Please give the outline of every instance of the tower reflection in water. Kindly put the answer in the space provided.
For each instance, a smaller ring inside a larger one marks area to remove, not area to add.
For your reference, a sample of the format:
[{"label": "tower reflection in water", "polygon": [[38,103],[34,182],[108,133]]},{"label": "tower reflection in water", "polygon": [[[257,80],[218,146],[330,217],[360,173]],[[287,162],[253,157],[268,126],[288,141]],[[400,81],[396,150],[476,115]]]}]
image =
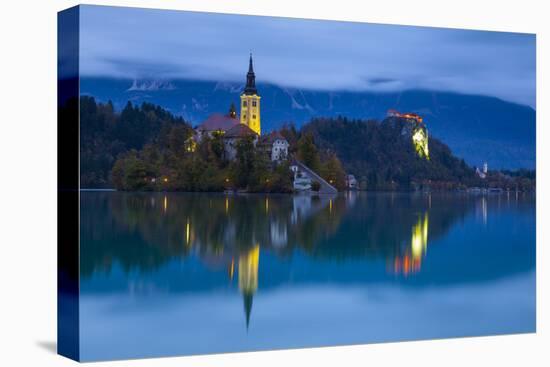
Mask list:
[{"label": "tower reflection in water", "polygon": [[[297,195],[81,192],[80,279],[81,346],[89,359],[132,356],[146,356],[185,353],[242,351],[294,346],[321,346],[323,341],[334,343],[358,343],[497,334],[532,331],[536,328],[536,223],[535,198],[491,195],[400,193],[344,193],[334,197]],[[508,302],[512,292],[515,302]]]},{"label": "tower reflection in water", "polygon": [[248,330],[250,320],[251,308],[252,310],[253,297],[258,287],[258,276],[259,262],[260,246],[257,244],[245,253],[239,256],[238,267],[238,285],[243,297],[246,320],[246,326]]},{"label": "tower reflection in water", "polygon": [[[83,252],[83,278],[90,277],[95,273],[108,271],[117,260],[127,269],[139,269],[150,272],[171,259],[198,261],[213,271],[224,269],[231,283],[242,299],[247,330],[251,321],[253,299],[259,292],[259,263],[260,247],[267,259],[274,257],[285,263],[291,257],[299,255],[310,261],[338,262],[338,266],[345,266],[344,261],[380,259],[387,264],[387,272],[408,276],[419,271],[426,254],[429,230],[432,241],[449,227],[452,218],[467,210],[468,206],[458,207],[464,211],[450,211],[440,206],[432,207],[431,198],[391,195],[369,195],[350,192],[337,196],[314,196],[298,195],[292,196],[180,194],[128,194],[124,193],[85,195],[84,205],[93,206],[97,212],[88,215]],[[112,239],[97,236],[97,218],[101,218],[105,234],[112,235]],[[126,241],[121,241],[121,235],[129,233]],[[428,229],[430,215],[433,222]],[[141,241],[136,242],[136,233]],[[328,274],[316,275],[323,278]]]}]

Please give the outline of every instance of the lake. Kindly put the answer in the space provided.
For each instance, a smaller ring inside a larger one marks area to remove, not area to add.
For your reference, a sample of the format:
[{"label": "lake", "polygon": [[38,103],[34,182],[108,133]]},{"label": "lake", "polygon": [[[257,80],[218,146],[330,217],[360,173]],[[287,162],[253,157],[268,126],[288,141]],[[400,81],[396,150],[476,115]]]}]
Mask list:
[{"label": "lake", "polygon": [[81,192],[80,307],[80,357],[85,361],[324,346],[531,332],[536,329],[535,274],[535,196],[526,194],[475,195],[348,192],[336,196],[244,195],[165,193]]}]

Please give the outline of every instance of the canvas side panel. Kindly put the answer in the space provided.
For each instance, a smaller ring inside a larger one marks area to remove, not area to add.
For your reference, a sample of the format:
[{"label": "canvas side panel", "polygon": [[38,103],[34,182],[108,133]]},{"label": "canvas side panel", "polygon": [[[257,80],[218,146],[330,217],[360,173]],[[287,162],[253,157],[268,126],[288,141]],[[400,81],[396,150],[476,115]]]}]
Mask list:
[{"label": "canvas side panel", "polygon": [[59,354],[75,360],[79,360],[79,218],[79,66],[79,7],[74,7],[58,13],[58,124],[57,128],[58,148],[58,250],[58,319],[57,346]]}]

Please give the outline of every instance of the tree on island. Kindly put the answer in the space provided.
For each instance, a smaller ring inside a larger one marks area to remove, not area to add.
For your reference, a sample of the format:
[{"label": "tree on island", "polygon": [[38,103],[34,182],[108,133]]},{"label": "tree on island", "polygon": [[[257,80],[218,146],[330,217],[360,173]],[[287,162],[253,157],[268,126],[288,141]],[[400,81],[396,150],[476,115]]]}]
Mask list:
[{"label": "tree on island", "polygon": [[252,136],[248,136],[239,140],[236,144],[236,158],[232,168],[232,177],[238,188],[246,188],[252,177],[255,166],[255,148]]},{"label": "tree on island", "polygon": [[138,154],[134,149],[126,154],[124,158],[116,161],[112,171],[112,180],[116,187],[125,190],[147,190],[150,183],[147,178],[154,174],[145,162],[138,157]]},{"label": "tree on island", "polygon": [[304,133],[300,138],[297,143],[298,159],[304,164],[314,171],[318,171],[321,165],[320,160],[319,153],[314,141],[313,135],[310,133]]},{"label": "tree on island", "polygon": [[252,136],[244,138],[236,142],[236,159],[230,163],[225,157],[222,136],[214,133],[212,137],[204,136],[193,149],[187,149],[187,142],[190,135],[185,127],[176,125],[161,132],[154,143],[148,144],[140,151],[132,150],[119,156],[112,170],[112,181],[116,189],[130,191],[147,191],[160,190],[183,191],[222,191],[226,189],[237,189],[252,192],[292,192],[291,172],[288,163],[275,164],[270,160],[266,150],[255,146]]},{"label": "tree on island", "polygon": [[346,186],[345,183],[345,178],[346,174],[342,164],[338,158],[335,153],[331,152],[328,154],[328,158],[322,166],[320,170],[320,175],[328,182],[339,190],[344,190]]}]

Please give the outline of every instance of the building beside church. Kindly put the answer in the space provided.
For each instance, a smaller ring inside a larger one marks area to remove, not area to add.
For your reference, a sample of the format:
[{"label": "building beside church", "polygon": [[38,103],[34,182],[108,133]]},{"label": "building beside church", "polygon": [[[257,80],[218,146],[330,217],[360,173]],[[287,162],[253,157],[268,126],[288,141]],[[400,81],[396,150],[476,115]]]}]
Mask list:
[{"label": "building beside church", "polygon": [[232,128],[238,125],[239,121],[235,117],[231,117],[229,113],[225,115],[220,113],[213,113],[195,129],[195,134],[199,142],[204,136],[214,137],[212,136],[217,133],[223,134]]},{"label": "building beside church", "polygon": [[261,137],[260,142],[265,148],[272,162],[282,162],[288,158],[288,154],[289,142],[277,131],[275,131]]},{"label": "building beside church", "polygon": [[231,104],[230,108],[227,114],[216,113],[212,114],[204,121],[195,128],[194,134],[187,143],[187,151],[194,151],[194,146],[206,136],[211,137],[217,134],[223,138],[226,157],[229,160],[234,160],[236,156],[236,146],[239,140],[246,137],[252,137],[255,146],[259,141],[266,150],[273,162],[280,162],[288,157],[288,151],[289,143],[280,133],[276,132],[271,133],[262,137],[261,134],[260,96],[256,86],[252,55],[250,55],[248,72],[246,76],[246,84],[244,89],[240,96],[240,115],[237,115],[234,104]]},{"label": "building beside church", "polygon": [[227,130],[223,136],[224,146],[227,161],[228,160],[235,160],[237,152],[236,148],[239,140],[247,137],[251,137],[255,146],[257,144],[259,136],[252,130],[247,126],[241,123],[240,123]]}]

